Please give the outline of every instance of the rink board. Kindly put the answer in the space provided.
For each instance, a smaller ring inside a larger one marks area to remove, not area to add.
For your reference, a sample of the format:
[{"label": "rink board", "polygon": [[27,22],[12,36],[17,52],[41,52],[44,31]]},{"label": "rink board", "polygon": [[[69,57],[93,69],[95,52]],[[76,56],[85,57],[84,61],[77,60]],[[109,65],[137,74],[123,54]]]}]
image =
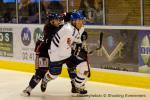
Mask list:
[{"label": "rink board", "polygon": [[[141,88],[150,89],[150,75],[148,74],[142,74],[130,72],[114,71],[112,71],[108,70],[110,71],[99,69],[92,69],[91,73],[91,77],[90,80],[93,81],[107,83],[119,85],[122,85],[132,87],[136,87]],[[13,61],[0,60],[0,68],[2,69],[6,69],[19,71],[28,72],[34,73],[34,64],[30,63],[15,62]],[[67,77],[68,79],[68,74],[66,68],[67,67],[64,67],[61,75],[59,76],[63,77]]]},{"label": "rink board", "polygon": [[[34,65],[33,65],[35,57],[34,47],[37,40],[41,35],[42,33],[43,25],[33,25],[25,24],[21,25],[11,24],[1,24],[0,27],[0,35],[1,39],[0,46],[0,68],[4,68],[7,69],[20,71],[29,72],[33,73],[34,71]],[[150,89],[150,75],[131,72],[114,71],[110,70],[111,71],[99,69],[94,68],[96,69],[92,69],[91,75],[92,75],[90,79],[92,81],[109,83],[134,87],[145,88]],[[119,26],[115,27],[111,26],[111,29],[122,29],[141,30],[150,30],[149,27],[136,27],[124,26],[119,28]],[[110,26],[95,26],[93,27],[87,26],[84,28],[91,29],[96,29],[96,32],[98,28],[98,30],[105,29],[110,29]],[[61,75],[63,77],[68,77],[68,75],[65,66]],[[149,36],[150,35],[142,36],[142,38],[145,38],[141,41],[143,44],[143,41],[147,41],[149,39]],[[148,51],[148,56],[144,57],[145,58],[149,59],[149,53]],[[150,46],[146,44],[141,46]],[[113,56],[107,55],[109,58]],[[144,61],[148,63],[148,60]],[[105,41],[105,37],[104,35],[104,39]],[[104,60],[106,59],[102,59],[100,60]],[[95,59],[92,60],[96,61]],[[104,44],[106,41],[103,43]],[[105,51],[107,50],[102,50]]]}]

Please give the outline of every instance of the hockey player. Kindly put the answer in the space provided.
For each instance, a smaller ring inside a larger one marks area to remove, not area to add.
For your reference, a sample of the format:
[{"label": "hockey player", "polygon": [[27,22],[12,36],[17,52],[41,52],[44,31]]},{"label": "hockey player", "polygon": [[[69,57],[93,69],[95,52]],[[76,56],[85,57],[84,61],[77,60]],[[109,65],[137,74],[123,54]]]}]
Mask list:
[{"label": "hockey player", "polygon": [[32,77],[29,83],[29,86],[24,90],[23,91],[23,95],[28,96],[30,96],[30,94],[33,88],[35,88],[42,78],[44,78],[45,73],[48,71],[49,59],[48,51],[49,47],[50,44],[49,44],[51,40],[54,35],[60,28],[60,18],[59,14],[55,13],[51,13],[47,16],[48,18],[48,23],[46,23],[46,25],[44,27],[44,38],[40,40],[39,39],[36,43],[35,50],[36,55],[35,64],[35,73]]},{"label": "hockey player", "polygon": [[[87,49],[86,51],[85,47],[86,49],[85,44],[86,46],[85,41],[87,38],[87,34],[84,30],[84,27],[82,27],[83,23],[83,21],[81,21],[80,26],[77,27],[75,23],[75,21],[76,23],[75,18],[72,18],[73,19],[72,22],[71,19],[71,15],[72,13],[73,12],[69,12],[67,13],[66,14],[66,15],[64,19],[65,23],[69,23],[68,22],[70,23],[70,20],[72,23],[79,31],[80,33],[79,37],[80,35],[80,37],[79,41],[74,42],[73,45],[74,43],[72,50],[73,57],[74,56],[78,56],[77,55],[78,53],[81,55],[78,55],[79,56],[83,59],[86,60],[85,58],[87,58]],[[79,63],[83,62],[83,60],[81,60],[79,61],[74,63],[71,61],[72,62],[68,61],[67,62],[67,68],[69,76],[71,80],[71,88],[72,86],[71,92],[74,93],[78,93],[78,91],[76,87],[75,86],[74,79],[75,81],[76,73],[76,68]],[[84,17],[86,17],[83,11],[79,10],[81,11],[78,11],[80,14],[81,15]],[[76,57],[74,59],[75,61],[76,59]],[[72,16],[72,17],[76,17],[74,16]],[[83,91],[86,92],[86,90]],[[71,59],[73,58],[72,56]]]},{"label": "hockey player", "polygon": [[76,26],[80,29],[83,25],[83,18],[84,18],[79,12],[75,12],[70,16],[73,16],[71,20],[71,22],[77,22],[73,24],[74,23],[66,23],[55,35],[52,40],[49,52],[50,60],[51,62],[49,68],[49,72],[46,73],[44,80],[43,80],[41,85],[43,89],[41,90],[45,91],[48,80],[49,81],[57,78],[60,73],[61,75],[62,65],[67,62],[69,58],[70,60],[71,55],[72,45],[73,42],[80,40],[80,34],[79,30],[77,30]]},{"label": "hockey player", "polygon": [[[79,30],[80,35],[80,39],[79,39],[73,43],[72,54],[72,55],[68,60],[66,64],[67,64],[69,76],[70,76],[71,80],[72,89],[71,92],[74,93],[86,94],[87,92],[87,90],[85,90],[85,86],[84,86],[86,81],[90,76],[90,66],[88,62],[87,55],[87,51],[86,42],[85,42],[87,38],[87,32],[84,31],[84,27],[82,26],[77,25],[79,26],[76,26],[76,24],[77,22],[81,24],[80,25],[82,25],[83,21],[80,22],[76,21],[78,19],[72,18],[75,20],[71,22],[73,23],[72,24]],[[76,71],[76,67],[77,68],[79,69],[77,73]],[[83,15],[83,12],[81,12],[79,13]],[[76,16],[71,16],[74,17]]]},{"label": "hockey player", "polygon": [[[87,61],[87,49],[86,45],[87,46],[85,42],[85,38],[84,41],[82,40],[82,43],[74,43],[74,45],[72,49],[72,55],[69,60],[68,60],[66,64],[67,64],[67,68],[69,75],[69,76],[71,80],[71,85],[72,87],[71,92],[73,93],[77,93],[79,92],[77,88],[75,86],[75,78],[77,77],[77,73],[76,68],[77,68],[79,69],[79,67],[78,67],[80,63],[84,63],[86,64],[83,66],[80,66],[81,67],[80,69],[83,69],[84,67],[84,66],[87,67],[87,70],[86,70],[88,73],[89,75],[90,70],[88,69],[89,65]],[[87,33],[85,32],[83,32],[81,37],[83,40],[83,38],[87,37]],[[86,90],[83,89],[83,90],[86,94]]]}]

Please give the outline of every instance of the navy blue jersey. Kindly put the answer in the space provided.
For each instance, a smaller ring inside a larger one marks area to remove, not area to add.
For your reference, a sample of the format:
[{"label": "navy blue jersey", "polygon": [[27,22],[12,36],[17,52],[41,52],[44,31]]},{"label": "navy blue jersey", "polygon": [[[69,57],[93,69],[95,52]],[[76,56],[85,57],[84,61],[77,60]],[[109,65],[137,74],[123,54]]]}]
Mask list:
[{"label": "navy blue jersey", "polygon": [[36,52],[38,52],[40,58],[41,57],[49,57],[48,53],[48,49],[49,49],[51,41],[53,37],[62,26],[58,27],[56,27],[52,25],[49,23],[44,26],[43,34],[44,32],[44,37],[42,41],[38,40],[36,44],[35,51]]}]

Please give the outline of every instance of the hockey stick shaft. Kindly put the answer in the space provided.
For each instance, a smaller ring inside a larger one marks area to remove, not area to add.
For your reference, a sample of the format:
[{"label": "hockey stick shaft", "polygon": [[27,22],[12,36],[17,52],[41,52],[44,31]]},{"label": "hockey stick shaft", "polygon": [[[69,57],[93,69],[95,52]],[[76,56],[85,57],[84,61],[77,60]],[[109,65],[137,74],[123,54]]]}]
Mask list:
[{"label": "hockey stick shaft", "polygon": [[[103,33],[101,31],[99,39],[100,43],[99,41],[99,47],[95,49],[90,52],[87,52],[90,54],[97,50],[101,49],[102,45],[103,37]],[[89,72],[88,77],[92,76],[91,75],[90,64],[89,63],[88,56],[86,61],[87,61],[88,70]]]},{"label": "hockey stick shaft", "polygon": [[100,49],[102,47],[103,35],[102,31],[100,34]]},{"label": "hockey stick shaft", "polygon": [[89,74],[88,72],[88,78],[90,78],[91,74],[90,66],[88,58],[88,56],[86,62],[87,62],[88,70]]},{"label": "hockey stick shaft", "polygon": [[99,47],[94,49],[95,50],[91,50],[90,52],[87,53],[90,54],[91,54],[96,51],[100,49],[101,49],[102,45],[103,37],[103,32],[101,32],[100,35],[99,39],[100,43],[99,41]]}]

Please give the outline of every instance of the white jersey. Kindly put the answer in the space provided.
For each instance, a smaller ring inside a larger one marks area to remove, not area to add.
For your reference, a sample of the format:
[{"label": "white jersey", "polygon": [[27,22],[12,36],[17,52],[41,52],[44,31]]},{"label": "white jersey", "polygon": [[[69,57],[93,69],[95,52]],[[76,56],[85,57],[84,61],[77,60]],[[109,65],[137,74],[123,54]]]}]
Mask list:
[{"label": "white jersey", "polygon": [[56,33],[51,42],[50,50],[49,51],[50,61],[52,62],[59,61],[69,58],[71,55],[71,51],[72,43],[76,41],[81,40],[80,37],[81,37],[79,31],[69,23],[66,24]]},{"label": "white jersey", "polygon": [[82,34],[84,31],[84,27],[80,27],[82,28],[79,30],[78,38],[76,38],[74,42],[78,43],[82,43],[81,38]]}]

